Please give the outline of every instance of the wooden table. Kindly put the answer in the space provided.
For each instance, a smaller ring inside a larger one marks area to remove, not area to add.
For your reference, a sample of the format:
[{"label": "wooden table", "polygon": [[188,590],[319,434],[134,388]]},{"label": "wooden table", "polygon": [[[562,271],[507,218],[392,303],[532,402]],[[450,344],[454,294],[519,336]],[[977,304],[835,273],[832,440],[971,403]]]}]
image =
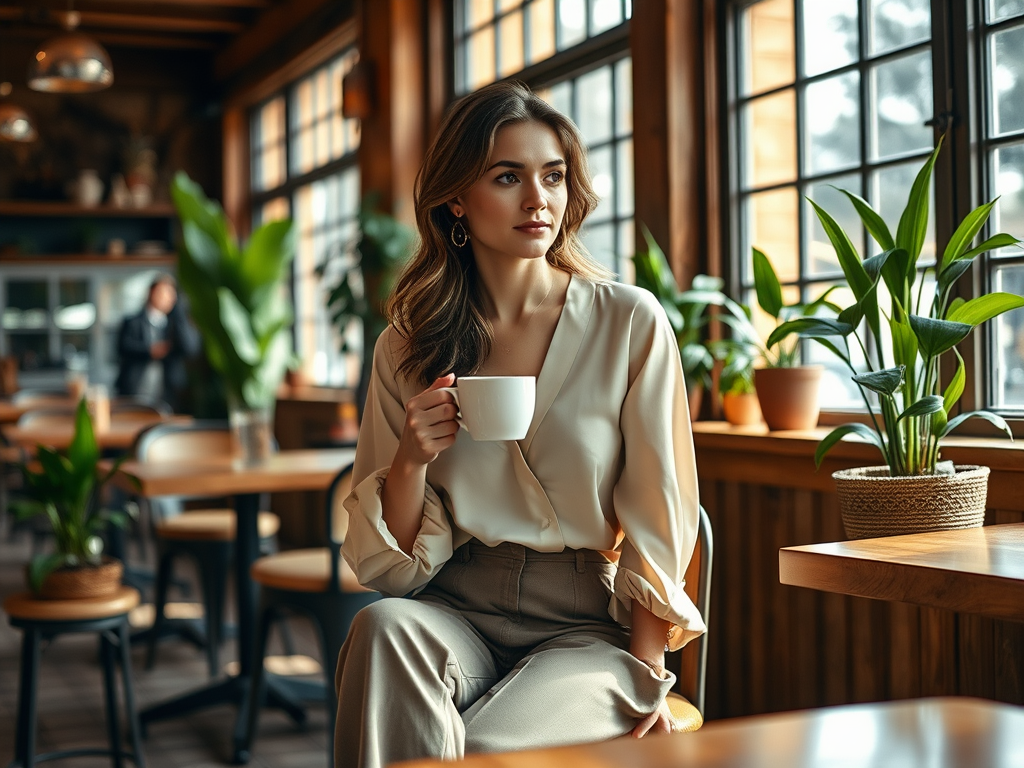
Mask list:
[{"label": "wooden table", "polygon": [[[74,414],[68,414],[66,423],[55,424],[51,422],[35,427],[30,424],[26,427],[20,427],[15,424],[7,424],[0,426],[0,430],[10,444],[33,450],[39,444],[59,450],[66,450],[74,437]],[[178,422],[190,421],[191,417],[178,415],[169,417],[132,414],[127,416],[113,415],[109,429],[94,432],[98,446],[105,450],[126,450],[132,446],[137,435],[144,429],[156,423],[172,420]]]},{"label": "wooden table", "polygon": [[962,530],[935,532],[784,548],[779,553],[780,583],[855,596],[903,602],[1024,622],[1024,523],[1015,523]]},{"label": "wooden table", "polygon": [[[236,763],[244,762],[242,744],[248,717],[248,697],[253,665],[257,591],[250,575],[250,567],[258,556],[257,519],[260,493],[327,489],[339,471],[354,460],[355,449],[291,450],[274,454],[266,461],[256,465],[245,465],[228,457],[220,461],[184,462],[125,462],[111,481],[120,488],[146,496],[178,495],[186,493],[190,496],[234,496],[237,519],[234,559],[239,647],[239,673],[140,712],[142,725],[224,703],[234,704],[238,707],[233,737],[233,756]],[[268,674],[268,704],[282,707],[298,720],[304,718],[304,710],[293,701],[285,687]]]},{"label": "wooden table", "polygon": [[[512,753],[469,756],[459,768],[757,768],[775,766],[790,768],[871,768],[887,766],[934,768],[1016,766],[1024,765],[1024,708],[980,699],[950,697],[843,706],[714,721],[694,733],[633,739],[628,737],[590,745]],[[397,764],[404,768],[445,768],[452,763],[439,761],[414,761]]]}]

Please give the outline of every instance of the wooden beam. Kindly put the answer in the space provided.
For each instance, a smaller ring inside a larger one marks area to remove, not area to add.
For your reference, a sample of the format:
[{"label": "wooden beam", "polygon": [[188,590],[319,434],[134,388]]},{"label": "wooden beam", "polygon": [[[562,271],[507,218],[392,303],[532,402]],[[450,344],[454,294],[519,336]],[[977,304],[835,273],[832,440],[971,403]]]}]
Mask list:
[{"label": "wooden beam", "polygon": [[[217,38],[203,36],[169,35],[103,31],[88,30],[88,34],[108,48],[130,48],[174,50],[178,49],[201,50],[216,50],[222,47]],[[4,39],[9,41],[20,40],[30,44],[36,44],[57,34],[53,29],[34,26],[19,25],[15,27],[8,27],[5,31]]]},{"label": "wooden beam", "polygon": [[86,30],[95,27],[107,27],[126,28],[134,30],[158,30],[176,32],[235,34],[242,32],[246,25],[241,22],[221,19],[206,19],[148,15],[81,11],[79,29]]},{"label": "wooden beam", "polygon": [[[207,9],[218,8],[246,8],[263,9],[271,6],[271,0],[103,0],[107,4],[119,4],[128,5],[140,8],[148,8],[154,5],[196,7]],[[54,6],[66,7],[62,0],[55,0]]]}]

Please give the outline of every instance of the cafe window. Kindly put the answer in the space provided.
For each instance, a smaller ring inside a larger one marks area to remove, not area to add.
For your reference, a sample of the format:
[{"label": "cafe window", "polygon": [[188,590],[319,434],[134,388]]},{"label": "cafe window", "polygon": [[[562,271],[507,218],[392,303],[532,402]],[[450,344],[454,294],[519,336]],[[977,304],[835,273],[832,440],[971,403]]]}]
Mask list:
[{"label": "cafe window", "polygon": [[[305,370],[317,384],[335,386],[353,385],[358,374],[356,361],[342,350],[343,342],[326,307],[327,286],[333,285],[331,272],[319,276],[317,268],[355,241],[359,201],[359,176],[356,153],[360,142],[360,121],[341,115],[342,80],[359,58],[355,49],[350,49],[309,73],[255,108],[250,116],[251,184],[254,224],[290,216],[295,220],[297,247],[291,282],[292,297],[295,308],[295,346]],[[352,329],[353,337],[358,337],[358,329]]]},{"label": "cafe window", "polygon": [[[834,187],[852,191],[871,201],[894,233],[914,177],[933,147],[933,118],[946,110],[946,85],[936,100],[934,69],[947,60],[964,72],[976,69],[969,60],[957,61],[970,46],[946,44],[947,35],[936,33],[930,0],[763,0],[730,5],[731,105],[733,233],[732,268],[743,301],[755,308],[751,248],[756,246],[768,255],[782,280],[785,301],[812,300],[843,277],[837,258],[807,198],[812,199],[836,217],[862,255],[876,248],[849,202]],[[984,64],[970,83],[971,119],[978,119],[981,140],[974,180],[932,191],[932,215],[920,261],[923,279],[932,283],[936,244],[934,210],[954,210],[953,194],[979,201],[1003,194],[989,229],[1024,236],[1024,20],[1024,4],[1007,0],[987,0],[983,18],[974,31],[984,51]],[[1024,410],[1024,320],[1017,311],[994,322],[991,349],[982,351],[990,376],[985,406]],[[826,378],[821,389],[825,408],[859,408],[861,397],[839,360],[814,342],[804,342],[805,361],[825,365]],[[987,288],[1020,293],[1024,285],[1024,260],[1017,249],[978,260]],[[755,310],[755,319],[766,336],[773,322]],[[841,305],[853,302],[845,287],[831,295]],[[944,153],[954,151],[950,133]]]},{"label": "cafe window", "polygon": [[[525,80],[543,98],[572,119],[580,129],[587,145],[594,187],[602,202],[583,227],[583,241],[594,258],[625,279],[631,279],[629,256],[634,251],[633,194],[632,75],[627,35],[616,34],[625,30],[633,8],[630,0],[461,0],[455,4],[455,89],[460,95],[505,77]],[[614,40],[595,57],[580,44],[603,35]]]}]

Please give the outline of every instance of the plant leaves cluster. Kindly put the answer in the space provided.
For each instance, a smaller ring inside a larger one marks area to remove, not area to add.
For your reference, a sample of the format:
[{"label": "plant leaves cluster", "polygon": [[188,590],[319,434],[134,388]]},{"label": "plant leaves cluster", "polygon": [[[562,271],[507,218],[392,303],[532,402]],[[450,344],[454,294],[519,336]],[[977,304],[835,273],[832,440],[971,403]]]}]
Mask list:
[{"label": "plant leaves cluster", "polygon": [[[846,435],[857,434],[878,446],[893,476],[934,474],[942,438],[970,417],[983,417],[1013,437],[1004,419],[986,410],[953,415],[966,383],[966,366],[956,347],[975,327],[1007,311],[1024,306],[1024,297],[1006,293],[990,293],[967,301],[953,297],[953,288],[977,256],[992,250],[1019,244],[1019,239],[1002,232],[971,246],[987,222],[996,201],[985,203],[967,215],[957,227],[936,265],[925,270],[935,273],[934,296],[927,314],[920,314],[925,283],[918,265],[927,230],[931,175],[942,144],[941,139],[916,176],[894,237],[882,218],[863,198],[845,190],[839,190],[848,198],[881,252],[862,260],[848,235],[827,211],[810,201],[835,251],[855,301],[835,318],[796,318],[780,324],[768,339],[769,346],[793,335],[816,340],[843,361],[862,394],[873,426],[846,424],[832,431],[819,445],[815,459],[819,466],[827,452]],[[952,378],[943,388],[940,378],[940,361],[951,353],[958,361]],[[867,363],[865,370],[858,370],[852,361],[851,342],[857,345]],[[879,306],[878,289],[883,283],[891,298],[888,307]]]},{"label": "plant leaves cluster", "polygon": [[202,336],[207,357],[212,368],[222,376],[229,400],[250,410],[272,405],[286,371],[294,365],[291,334],[292,314],[284,283],[289,265],[294,255],[294,227],[289,219],[268,222],[259,227],[245,244],[240,244],[220,205],[206,197],[201,188],[184,173],[179,171],[172,182],[171,193],[182,226],[182,241],[179,251],[178,275],[182,288],[189,297],[192,317]]},{"label": "plant leaves cluster", "polygon": [[47,575],[58,568],[99,564],[103,550],[102,534],[111,525],[125,527],[128,518],[124,512],[101,508],[99,503],[101,489],[125,459],[118,460],[102,478],[97,478],[97,466],[101,456],[84,398],[78,405],[75,414],[75,433],[65,455],[42,445],[37,447],[36,462],[39,468],[34,470],[33,463],[22,463],[21,470],[25,480],[26,498],[14,499],[10,504],[16,519],[23,520],[39,516],[47,521],[54,537],[55,551],[51,554],[35,555],[29,566],[29,581],[33,590],[38,591]]}]

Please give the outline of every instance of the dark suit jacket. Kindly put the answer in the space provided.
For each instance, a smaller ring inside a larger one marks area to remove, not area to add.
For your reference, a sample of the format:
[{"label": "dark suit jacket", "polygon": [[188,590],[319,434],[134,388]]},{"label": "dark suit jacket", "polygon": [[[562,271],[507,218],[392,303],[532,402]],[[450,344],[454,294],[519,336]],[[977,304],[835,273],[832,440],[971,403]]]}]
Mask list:
[{"label": "dark suit jacket", "polygon": [[[138,393],[138,389],[146,368],[153,359],[150,353],[150,347],[153,341],[152,326],[144,308],[138,314],[127,317],[122,323],[118,340],[118,350],[120,366],[115,386],[119,395],[134,395]],[[162,359],[164,399],[177,410],[181,392],[187,385],[186,359],[198,353],[200,349],[200,338],[178,303],[168,316],[165,337],[169,344],[168,354]]]}]

